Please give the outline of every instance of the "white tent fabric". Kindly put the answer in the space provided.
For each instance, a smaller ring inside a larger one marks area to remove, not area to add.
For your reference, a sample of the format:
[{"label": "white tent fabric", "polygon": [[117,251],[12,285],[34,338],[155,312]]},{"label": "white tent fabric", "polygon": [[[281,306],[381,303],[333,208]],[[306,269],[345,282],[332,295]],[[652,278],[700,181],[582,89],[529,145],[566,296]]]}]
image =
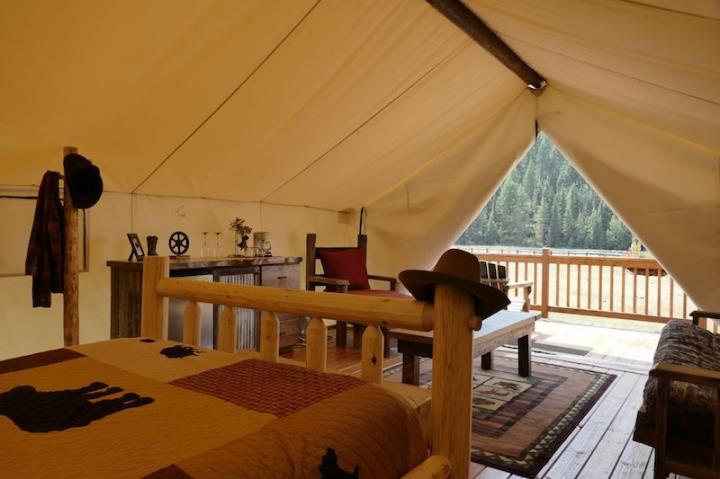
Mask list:
[{"label": "white tent fabric", "polygon": [[[553,0],[541,3],[530,0],[471,0],[467,4],[476,12],[526,61],[545,76],[553,87],[569,94],[579,95],[600,106],[681,137],[716,149],[720,148],[720,26],[718,20],[653,8],[625,1],[588,0],[581,2],[566,0]],[[676,2],[676,7],[682,7],[684,2]]]},{"label": "white tent fabric", "polygon": [[396,188],[369,207],[367,215],[371,270],[392,275],[404,269],[430,269],[437,258],[448,246],[448,240],[453,241],[476,216],[513,165],[533,143],[535,135],[535,98],[527,91],[523,91],[499,110],[488,112],[468,101],[469,110],[478,113],[456,128],[446,138],[432,138],[437,149],[422,168]]},{"label": "white tent fabric", "polygon": [[[224,0],[70,0],[63,2],[32,0],[5,4],[0,19],[0,188],[13,190],[37,185],[44,170],[59,168],[62,145],[73,145],[102,168],[108,193],[91,213],[91,270],[82,281],[92,294],[81,294],[82,341],[107,337],[108,283],[105,260],[126,255],[124,232],[159,235],[180,227],[197,237],[200,231],[224,231],[233,216],[246,216],[255,227],[272,231],[277,252],[302,255],[305,232],[316,231],[323,242],[350,242],[357,230],[357,210],[366,206],[371,262],[375,270],[395,275],[400,268],[428,266],[471,220],[533,139],[536,120],[702,308],[720,308],[720,0],[607,0],[465,0],[469,6],[551,85],[539,98],[530,94],[518,78],[425,2],[418,0],[246,0],[241,2]],[[41,312],[30,310],[28,278],[0,278],[0,356],[15,355],[60,344],[60,308]],[[46,333],[34,341],[38,321]]]},{"label": "white tent fabric", "polygon": [[[701,307],[720,310],[720,88],[720,3],[595,1],[469,0],[465,3],[495,30],[524,60],[547,78],[551,86],[538,98],[537,122],[628,225],[638,235]],[[480,183],[468,183],[463,191],[468,199],[465,208],[452,201],[455,192],[437,190],[437,203],[433,203],[434,217],[446,223],[440,229],[417,212],[431,210],[421,202],[400,207],[396,200],[412,180],[399,185],[392,195],[369,206],[368,228],[374,233],[373,210],[382,210],[386,216],[376,232],[386,254],[378,264],[397,266],[432,263],[448,243],[446,239],[431,247],[421,247],[414,217],[427,221],[427,237],[441,230],[454,238],[473,218],[460,212],[474,211],[480,198],[488,198],[473,191]],[[496,167],[510,168],[513,159],[497,154],[492,159]],[[403,251],[404,258],[397,258],[394,251]],[[395,205],[388,217],[387,205]]]},{"label": "white tent fabric", "polygon": [[683,288],[692,292],[693,299],[698,304],[717,309],[720,296],[720,158],[716,150],[685,141],[678,141],[674,136],[623,117],[613,112],[603,110],[551,89],[544,94],[539,104],[538,120],[541,127],[568,158],[572,158],[576,166],[638,237],[655,252],[658,259]]},{"label": "white tent fabric", "polygon": [[547,78],[551,86],[539,99],[538,123],[628,225],[640,237],[701,308],[720,309],[720,87],[720,1],[701,2],[557,1],[539,3],[526,0],[507,2],[492,0],[471,0],[467,3],[523,58]]}]

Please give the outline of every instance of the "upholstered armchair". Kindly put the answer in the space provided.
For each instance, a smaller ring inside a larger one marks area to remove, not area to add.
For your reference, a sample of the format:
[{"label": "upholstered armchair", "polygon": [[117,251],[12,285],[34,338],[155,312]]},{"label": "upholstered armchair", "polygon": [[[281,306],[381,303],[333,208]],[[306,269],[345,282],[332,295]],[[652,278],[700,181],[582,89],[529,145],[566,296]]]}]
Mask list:
[{"label": "upholstered armchair", "polygon": [[700,325],[709,319],[720,320],[720,312],[696,311],[691,313],[692,323],[677,319],[669,321],[662,330],[654,357],[654,364],[645,385],[642,404],[637,413],[634,435],[634,440],[655,448],[654,478],[664,478],[673,473],[702,478],[720,478],[720,334],[714,334]]}]

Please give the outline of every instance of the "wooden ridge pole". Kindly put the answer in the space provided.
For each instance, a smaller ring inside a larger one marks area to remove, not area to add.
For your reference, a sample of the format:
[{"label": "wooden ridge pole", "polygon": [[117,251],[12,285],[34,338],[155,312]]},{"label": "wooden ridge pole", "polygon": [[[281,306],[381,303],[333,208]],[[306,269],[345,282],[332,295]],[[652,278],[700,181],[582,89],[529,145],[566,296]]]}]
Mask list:
[{"label": "wooden ridge pole", "polygon": [[523,61],[507,44],[470,9],[459,0],[426,0],[430,5],[467,34],[482,47],[518,76],[532,90],[539,92],[546,86],[547,82],[541,75]]},{"label": "wooden ridge pole", "polygon": [[[64,269],[63,308],[63,322],[64,342],[65,346],[77,345],[79,341],[79,305],[78,254],[78,210],[73,205],[66,179],[64,185],[64,236],[65,240]],[[68,146],[63,149],[63,158],[68,154],[77,152],[77,148]]]}]

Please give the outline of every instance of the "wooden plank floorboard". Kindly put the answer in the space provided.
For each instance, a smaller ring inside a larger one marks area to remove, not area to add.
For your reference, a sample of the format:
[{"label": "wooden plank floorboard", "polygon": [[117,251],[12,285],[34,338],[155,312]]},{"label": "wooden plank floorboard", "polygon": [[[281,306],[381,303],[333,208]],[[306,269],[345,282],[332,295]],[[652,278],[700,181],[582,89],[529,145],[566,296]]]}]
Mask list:
[{"label": "wooden plank floorboard", "polygon": [[[570,434],[563,443],[544,466],[538,474],[537,477],[546,477],[547,473],[557,461],[563,454],[569,445],[573,440],[580,430],[577,426],[576,429],[570,433]],[[524,476],[513,475],[511,479],[522,479]]]},{"label": "wooden plank floorboard", "polygon": [[476,477],[478,479],[508,479],[511,475],[507,472],[503,471],[489,467],[485,467]]},{"label": "wooden plank floorboard", "polygon": [[[535,351],[533,351],[533,361],[562,365],[573,367],[580,369],[605,369],[615,371],[631,372],[638,374],[646,374],[650,367],[650,363],[646,363],[641,365],[628,362],[613,360],[611,361],[600,358],[558,353],[549,354]],[[517,351],[513,348],[504,347],[497,350],[496,355],[500,356],[505,355],[512,357]]]},{"label": "wooden plank floorboard", "polygon": [[485,467],[483,465],[471,462],[470,464],[470,468],[469,476],[467,476],[471,479],[476,479]]},{"label": "wooden plank floorboard", "polygon": [[654,473],[654,451],[652,448],[648,459],[648,463],[646,467],[645,471],[643,475],[643,479],[653,479]]},{"label": "wooden plank floorboard", "polygon": [[550,478],[563,479],[577,477],[588,459],[597,446],[637,382],[640,380],[641,376],[628,373],[624,373],[618,377],[616,386],[605,394],[599,407],[584,425],[580,425],[581,429],[568,446],[562,455],[548,472],[546,477]]},{"label": "wooden plank floorboard", "polygon": [[[539,473],[537,477],[548,477],[548,473],[558,461],[561,459],[577,436],[584,427],[587,422],[591,420],[595,413],[602,408],[604,400],[619,384],[619,377],[624,373],[616,371],[609,371],[612,373],[616,374],[618,377],[608,389],[602,398],[601,397],[581,421],[575,429],[562,444]],[[512,479],[519,479],[521,476],[517,476]]]},{"label": "wooden plank floorboard", "polygon": [[[636,413],[642,402],[642,397],[645,381],[645,377],[639,377],[629,395],[616,416],[592,452],[590,457],[579,473],[583,478],[594,479],[606,479],[612,475],[620,458],[630,439],[634,428]],[[641,478],[645,467],[645,463],[638,469],[631,467],[625,469],[626,473],[620,477]],[[631,461],[630,466],[634,465]]]},{"label": "wooden plank floorboard", "polygon": [[621,455],[617,464],[610,477],[614,479],[625,479],[647,477],[652,477],[653,469],[653,449],[644,444],[633,441],[630,435],[627,444]]}]

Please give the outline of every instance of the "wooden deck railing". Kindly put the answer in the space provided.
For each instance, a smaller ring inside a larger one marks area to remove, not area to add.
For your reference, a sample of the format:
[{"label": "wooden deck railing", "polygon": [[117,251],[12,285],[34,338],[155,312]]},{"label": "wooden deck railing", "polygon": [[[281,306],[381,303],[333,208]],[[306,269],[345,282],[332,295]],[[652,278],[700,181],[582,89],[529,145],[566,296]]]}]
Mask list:
[{"label": "wooden deck railing", "polygon": [[200,317],[198,303],[210,303],[222,306],[218,330],[218,345],[221,350],[231,353],[237,352],[237,319],[233,307],[240,307],[261,310],[260,336],[260,358],[272,362],[279,362],[279,325],[277,312],[311,316],[307,331],[306,367],[325,372],[327,361],[327,328],[321,318],[341,320],[367,325],[362,337],[361,378],[379,385],[383,379],[383,335],[379,327],[411,329],[425,331],[434,330],[434,355],[432,375],[433,382],[431,407],[432,425],[432,455],[408,474],[405,478],[467,478],[470,461],[470,438],[473,329],[480,328],[481,320],[474,315],[474,300],[465,290],[449,285],[438,285],[435,290],[434,304],[396,299],[309,291],[289,290],[267,287],[214,283],[169,278],[169,258],[148,256],[144,258],[143,271],[141,336],[167,340],[168,297],[187,300],[182,334],[185,342],[196,347],[200,345]]},{"label": "wooden deck railing", "polygon": [[504,265],[511,281],[534,281],[534,286],[531,299],[531,309],[540,310],[544,318],[550,312],[556,312],[656,322],[665,322],[674,318],[688,319],[695,306],[684,292],[655,259],[639,258],[552,255],[550,248],[542,248],[542,254],[475,253],[479,259]]}]

